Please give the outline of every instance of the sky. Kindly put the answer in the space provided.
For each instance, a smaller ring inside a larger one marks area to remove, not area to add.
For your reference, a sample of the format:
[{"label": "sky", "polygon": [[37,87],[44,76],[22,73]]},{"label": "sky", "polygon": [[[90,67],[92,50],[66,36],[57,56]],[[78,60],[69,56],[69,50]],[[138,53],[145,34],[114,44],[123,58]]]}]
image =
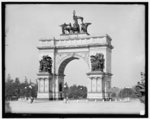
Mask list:
[{"label": "sky", "polygon": [[[44,5],[40,4],[20,5],[11,4],[6,6],[6,40],[5,38],[6,48],[5,58],[6,64],[6,78],[9,73],[14,80],[18,76],[22,82],[25,78],[25,76],[35,82],[39,68],[38,55],[38,50],[37,48],[39,39],[50,38],[54,37],[58,38],[61,33],[61,28],[58,26],[65,22],[68,23],[73,23],[72,14],[75,9],[77,16],[81,16],[84,17],[85,22],[91,22],[92,24],[88,28],[88,32],[92,35],[99,35],[99,36],[107,34],[111,36],[112,40],[112,45],[115,47],[112,51],[112,87],[114,86],[122,88],[125,87],[131,87],[137,83],[140,79],[140,72],[144,71],[145,67],[145,53],[144,24],[144,6],[140,5],[97,5],[99,4],[93,5],[86,4],[82,5],[54,5],[48,4]],[[87,64],[82,60],[74,60],[70,62],[67,66],[65,70],[65,81],[67,81],[69,85],[75,84],[79,84],[84,85],[87,79],[86,72],[87,74]]]}]

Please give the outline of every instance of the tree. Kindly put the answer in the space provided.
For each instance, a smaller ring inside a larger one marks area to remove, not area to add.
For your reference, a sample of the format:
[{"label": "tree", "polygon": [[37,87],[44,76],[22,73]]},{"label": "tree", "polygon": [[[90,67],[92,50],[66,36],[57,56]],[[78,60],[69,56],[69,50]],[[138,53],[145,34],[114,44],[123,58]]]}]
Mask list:
[{"label": "tree", "polygon": [[25,77],[24,83],[26,87],[27,85],[28,87],[29,82],[28,84],[28,80],[26,76]]},{"label": "tree", "polygon": [[111,98],[113,99],[118,98],[120,90],[118,87],[113,87],[109,89],[108,92],[109,93]]},{"label": "tree", "polygon": [[119,97],[122,98],[132,98],[134,96],[134,92],[133,89],[129,88],[126,88],[122,89],[119,93]]},{"label": "tree", "polygon": [[8,74],[7,79],[6,78],[5,82],[9,82],[13,81],[10,74]]},{"label": "tree", "polygon": [[13,80],[12,81],[11,77],[9,73],[5,83],[5,98],[6,100],[10,100],[12,95],[12,90],[13,92],[12,88]]},{"label": "tree", "polygon": [[77,87],[78,86],[74,85],[70,87],[68,93],[69,91],[68,98],[74,99],[77,99],[77,95],[78,91],[77,92]]},{"label": "tree", "polygon": [[[23,83],[20,83],[20,81],[18,77],[15,78],[15,82],[11,77],[9,73],[8,76],[5,82],[5,99],[8,100],[17,99],[21,97],[21,98],[28,97],[32,97],[30,96],[35,97],[37,97],[37,92],[38,88],[37,84],[32,83],[30,79],[30,83],[29,85],[28,80],[25,76],[25,79]],[[30,84],[32,86],[32,90],[30,89],[29,88]]]},{"label": "tree", "polygon": [[[19,92],[19,97],[23,98],[27,96],[28,95],[25,87],[27,87],[29,85],[27,77],[26,76],[23,83],[20,83],[19,89],[20,87]],[[17,80],[17,82],[18,82],[18,81]]]},{"label": "tree", "polygon": [[114,92],[111,93],[111,98],[115,99],[116,97],[117,99],[117,94]]},{"label": "tree", "polygon": [[15,95],[18,99],[20,96],[20,82],[18,76],[15,80],[14,85],[15,89],[14,87],[15,93]]},{"label": "tree", "polygon": [[24,83],[21,83],[20,86],[20,97],[23,98],[25,97],[25,87]]},{"label": "tree", "polygon": [[83,86],[79,85],[80,86],[74,85],[69,87],[69,91],[68,98],[73,99],[80,99],[87,98],[87,88]]},{"label": "tree", "polygon": [[135,95],[139,98],[142,103],[145,103],[145,82],[138,82],[138,84],[134,87],[134,91]]},{"label": "tree", "polygon": [[77,92],[78,98],[86,98],[87,96],[87,88],[83,86],[78,85],[80,86],[77,87],[78,93]]},{"label": "tree", "polygon": [[143,72],[141,72],[141,78],[140,82],[137,82],[137,86],[136,84],[133,89],[135,94],[137,97],[138,99],[139,97],[139,100],[143,103],[145,103],[145,73]]},{"label": "tree", "polygon": [[20,96],[20,83],[19,78],[15,78],[15,80],[14,82],[12,78],[11,80],[11,76],[9,74],[8,77],[5,83],[5,99],[7,100],[18,99]]}]

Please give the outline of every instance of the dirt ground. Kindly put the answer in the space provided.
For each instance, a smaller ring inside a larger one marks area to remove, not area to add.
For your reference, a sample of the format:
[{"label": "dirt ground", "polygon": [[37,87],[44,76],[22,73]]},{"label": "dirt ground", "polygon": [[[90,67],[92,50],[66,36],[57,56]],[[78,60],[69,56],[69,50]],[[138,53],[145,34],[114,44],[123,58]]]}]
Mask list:
[{"label": "dirt ground", "polygon": [[135,114],[140,114],[144,113],[144,104],[139,101],[120,101],[114,102],[116,101],[110,102],[95,101],[79,100],[75,100],[69,101],[66,103],[63,101],[49,101],[35,100],[32,104],[28,101],[22,100],[20,101],[13,101],[9,102],[9,111],[11,111],[13,113],[61,113],[68,113],[66,114],[73,113],[77,114],[84,113],[102,114],[100,113],[105,114],[109,113],[114,114]]}]

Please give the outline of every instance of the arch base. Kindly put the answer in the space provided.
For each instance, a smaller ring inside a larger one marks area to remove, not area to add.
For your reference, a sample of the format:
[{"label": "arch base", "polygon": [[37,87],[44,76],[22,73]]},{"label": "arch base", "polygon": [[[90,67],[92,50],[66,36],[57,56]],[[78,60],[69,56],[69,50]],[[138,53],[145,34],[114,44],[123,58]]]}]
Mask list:
[{"label": "arch base", "polygon": [[109,98],[107,91],[110,86],[110,84],[108,84],[107,78],[108,78],[106,74],[108,74],[100,71],[93,71],[88,73],[87,74],[90,80],[90,86],[88,88],[88,93],[87,98],[90,99],[102,99]]}]

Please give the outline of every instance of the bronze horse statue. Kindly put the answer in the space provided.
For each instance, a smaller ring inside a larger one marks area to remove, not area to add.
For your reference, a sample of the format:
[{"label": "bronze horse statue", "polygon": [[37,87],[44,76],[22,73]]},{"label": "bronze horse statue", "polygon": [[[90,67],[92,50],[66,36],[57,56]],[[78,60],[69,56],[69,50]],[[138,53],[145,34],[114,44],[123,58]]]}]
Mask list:
[{"label": "bronze horse statue", "polygon": [[73,33],[77,33],[75,32],[79,33],[80,31],[79,25],[75,24],[74,23],[72,27],[71,23],[67,24],[65,23],[59,26],[63,27],[62,28],[62,34],[65,34],[70,33],[68,34]]},{"label": "bronze horse statue", "polygon": [[[63,27],[62,28],[62,33],[65,34],[70,33],[68,34],[73,33],[80,33],[80,28],[79,24],[75,24],[75,22],[72,27],[71,23],[67,24],[65,23],[59,26]],[[87,27],[92,23],[82,23],[81,26],[81,31],[82,33],[86,33],[88,36],[89,34],[87,31]]]},{"label": "bronze horse statue", "polygon": [[70,32],[70,28],[69,27],[70,25],[65,23],[59,26],[63,27],[62,28],[62,34],[66,34],[66,30],[69,34]]},{"label": "bronze horse statue", "polygon": [[86,33],[88,35],[90,34],[87,32],[87,28],[90,24],[91,26],[91,23],[82,23],[81,26],[81,32]]}]

